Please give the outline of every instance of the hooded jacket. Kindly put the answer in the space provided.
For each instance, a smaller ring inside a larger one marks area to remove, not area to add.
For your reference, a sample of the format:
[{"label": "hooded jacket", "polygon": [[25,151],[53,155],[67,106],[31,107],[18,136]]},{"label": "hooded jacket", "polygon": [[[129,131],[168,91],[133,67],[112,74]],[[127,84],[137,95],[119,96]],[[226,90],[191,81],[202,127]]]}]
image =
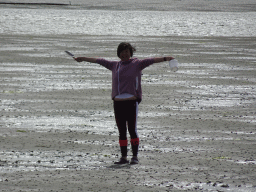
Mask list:
[{"label": "hooded jacket", "polygon": [[110,61],[103,59],[97,59],[97,63],[112,71],[112,98],[113,100],[116,96],[124,93],[128,93],[133,95],[137,97],[138,98],[138,102],[140,103],[142,99],[141,78],[142,70],[154,63],[154,59],[152,58],[151,58],[140,60],[136,58],[133,58],[128,61]]}]

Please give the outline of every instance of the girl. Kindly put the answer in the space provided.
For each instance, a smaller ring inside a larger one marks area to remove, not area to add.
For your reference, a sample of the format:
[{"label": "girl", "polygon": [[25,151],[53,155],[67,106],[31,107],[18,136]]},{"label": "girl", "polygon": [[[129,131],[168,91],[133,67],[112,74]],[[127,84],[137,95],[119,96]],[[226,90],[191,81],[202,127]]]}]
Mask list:
[{"label": "girl", "polygon": [[119,132],[119,143],[121,151],[122,156],[118,162],[115,162],[115,164],[125,164],[130,162],[127,159],[127,147],[128,143],[127,136],[127,124],[128,126],[128,131],[130,135],[130,140],[132,148],[133,156],[130,163],[133,164],[138,164],[138,157],[137,159],[139,144],[139,138],[137,132],[137,123],[138,105],[142,99],[141,78],[141,74],[142,70],[151,65],[157,63],[167,61],[174,59],[173,57],[165,57],[151,58],[140,60],[136,58],[132,58],[133,54],[136,50],[135,48],[128,43],[123,42],[118,45],[117,51],[117,55],[120,59],[120,61],[110,61],[103,59],[94,58],[86,57],[81,57],[73,58],[78,62],[86,61],[88,62],[97,63],[112,71],[112,99],[114,103],[114,110],[116,122]]}]

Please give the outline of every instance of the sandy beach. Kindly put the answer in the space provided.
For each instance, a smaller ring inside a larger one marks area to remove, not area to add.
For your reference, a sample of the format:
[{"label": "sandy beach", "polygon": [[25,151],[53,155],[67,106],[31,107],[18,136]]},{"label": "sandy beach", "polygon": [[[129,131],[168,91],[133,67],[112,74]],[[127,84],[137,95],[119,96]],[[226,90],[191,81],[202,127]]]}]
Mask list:
[{"label": "sandy beach", "polygon": [[[1,35],[0,64],[1,81],[0,140],[0,191],[198,191],[255,191],[256,145],[256,128],[255,71],[256,37],[129,37],[64,35],[61,36]],[[138,131],[140,138],[139,164],[118,166],[113,163],[120,157],[117,128],[115,124],[111,97],[111,73],[97,64],[77,63],[65,54],[66,49],[78,56],[82,55],[95,56],[116,60],[116,47],[120,41],[129,41],[137,47],[136,57],[140,58],[172,55],[179,60],[179,70],[175,73],[171,71],[167,63],[156,64],[143,71],[143,100],[139,107]]]}]

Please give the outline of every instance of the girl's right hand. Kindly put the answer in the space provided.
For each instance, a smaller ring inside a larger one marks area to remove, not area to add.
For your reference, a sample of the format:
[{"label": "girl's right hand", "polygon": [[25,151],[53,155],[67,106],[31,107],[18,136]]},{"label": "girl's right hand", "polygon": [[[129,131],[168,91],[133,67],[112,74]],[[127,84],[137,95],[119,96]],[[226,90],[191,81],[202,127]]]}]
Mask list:
[{"label": "girl's right hand", "polygon": [[83,58],[82,57],[78,57],[73,59],[76,60],[78,62],[82,62],[83,60]]}]

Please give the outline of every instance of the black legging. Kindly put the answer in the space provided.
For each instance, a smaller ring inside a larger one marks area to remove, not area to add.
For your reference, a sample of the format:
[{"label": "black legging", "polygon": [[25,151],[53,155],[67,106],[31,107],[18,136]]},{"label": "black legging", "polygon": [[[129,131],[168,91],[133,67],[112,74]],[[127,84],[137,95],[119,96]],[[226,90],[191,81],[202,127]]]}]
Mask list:
[{"label": "black legging", "polygon": [[128,126],[128,130],[130,135],[133,152],[133,156],[137,156],[138,150],[139,140],[137,132],[137,119],[138,107],[138,103],[139,102],[131,100],[133,101],[114,101],[114,109],[116,122],[119,132],[119,142],[121,149],[122,155],[125,156],[127,155],[127,143],[128,145],[127,136],[127,124]]}]

